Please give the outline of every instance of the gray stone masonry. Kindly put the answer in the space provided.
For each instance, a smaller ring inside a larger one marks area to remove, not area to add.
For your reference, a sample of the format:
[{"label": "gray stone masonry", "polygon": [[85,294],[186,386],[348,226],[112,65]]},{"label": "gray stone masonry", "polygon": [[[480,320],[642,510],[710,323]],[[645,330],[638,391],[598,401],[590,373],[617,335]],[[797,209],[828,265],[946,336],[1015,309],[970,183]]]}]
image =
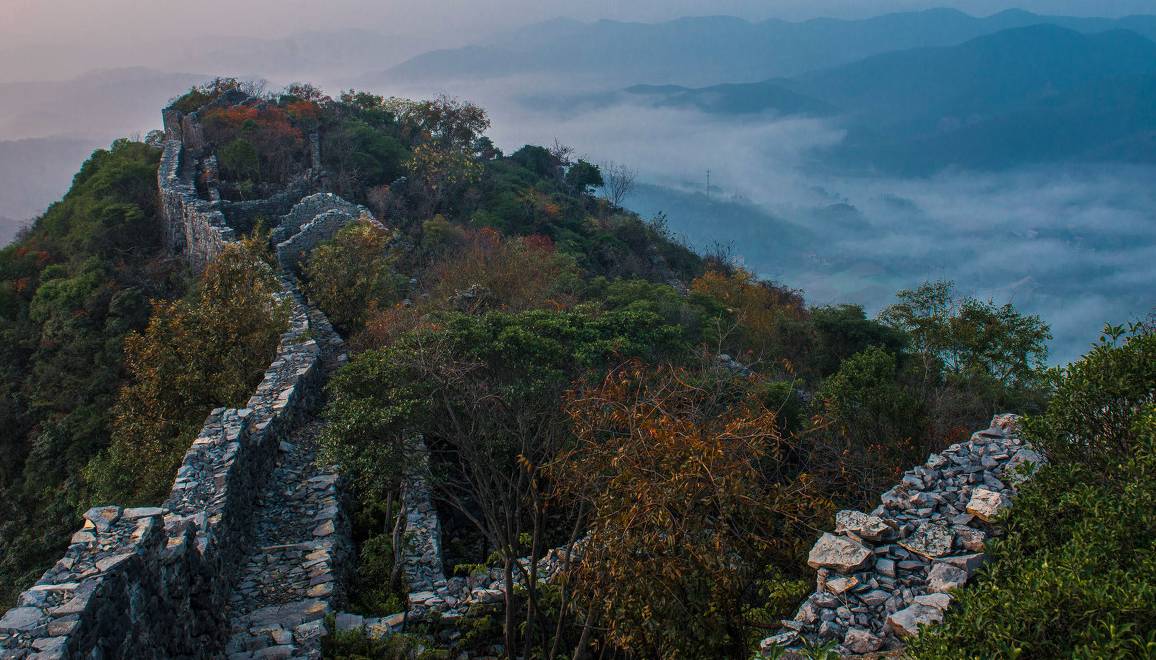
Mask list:
[{"label": "gray stone masonry", "polygon": [[237,239],[236,233],[228,224],[217,203],[205,200],[198,196],[195,183],[196,163],[191,151],[185,147],[180,137],[181,131],[172,129],[169,125],[170,118],[166,116],[166,136],[158,171],[158,177],[164,238],[170,251],[183,256],[195,270],[200,270],[219,255],[225,244]]},{"label": "gray stone masonry", "polygon": [[[405,481],[403,501],[405,505],[406,527],[401,555],[402,571],[409,589],[406,611],[383,617],[364,617],[343,612],[336,617],[337,630],[361,630],[372,637],[382,637],[401,631],[407,621],[418,621],[435,614],[445,619],[459,618],[473,610],[499,607],[505,596],[504,579],[500,566],[464,577],[458,576],[447,579],[444,573],[440,522],[425,475],[429,452],[421,438],[414,440],[413,455],[417,457],[411,476]],[[580,558],[584,540],[580,540],[569,552],[564,548],[551,549],[538,561],[537,576],[539,582],[548,583],[572,562]],[[513,576],[516,587],[526,583],[524,573],[516,568]],[[524,557],[517,561],[528,575],[531,559]]]},{"label": "gray stone masonry", "polygon": [[301,200],[282,220],[280,225],[272,232],[271,241],[275,245],[278,259],[286,270],[297,274],[303,259],[320,243],[330,239],[341,229],[353,222],[360,220],[382,227],[365,207],[352,204],[331,193],[317,193]]},{"label": "gray stone masonry", "polygon": [[951,604],[953,590],[963,587],[984,559],[984,541],[1000,531],[991,524],[1010,505],[1018,484],[1032,468],[1044,460],[1020,439],[1015,415],[997,415],[989,429],[975,433],[968,442],[953,445],[903,475],[900,483],[882,495],[880,505],[868,514],[843,510],[837,514],[835,534],[824,533],[809,553],[808,564],[818,571],[816,591],[808,597],[792,620],[782,622],[782,632],[762,641],[760,651],[765,653],[773,647],[797,648],[804,640],[813,643],[836,642],[839,654],[846,656],[895,651],[903,647],[903,639],[919,634],[920,626],[940,623]]},{"label": "gray stone masonry", "polygon": [[[213,410],[183,459],[168,499],[159,507],[128,509],[112,506],[91,509],[64,556],[19,598],[18,606],[0,617],[0,659],[95,658],[319,657],[324,618],[340,601],[352,544],[339,493],[340,480],[332,466],[317,465],[315,440],[324,423],[314,418],[326,376],[347,360],[344,344],[322,313],[306,304],[285,264],[281,265],[281,297],[290,304],[290,323],[260,384],[244,408]],[[165,114],[166,136],[158,177],[168,245],[197,269],[210,262],[235,237],[216,205],[198,197],[192,172],[214,170],[196,119],[168,109]],[[294,228],[283,239],[311,246],[336,232],[335,223],[305,218],[303,210],[289,220]],[[354,206],[334,196],[312,206],[315,216]]]}]

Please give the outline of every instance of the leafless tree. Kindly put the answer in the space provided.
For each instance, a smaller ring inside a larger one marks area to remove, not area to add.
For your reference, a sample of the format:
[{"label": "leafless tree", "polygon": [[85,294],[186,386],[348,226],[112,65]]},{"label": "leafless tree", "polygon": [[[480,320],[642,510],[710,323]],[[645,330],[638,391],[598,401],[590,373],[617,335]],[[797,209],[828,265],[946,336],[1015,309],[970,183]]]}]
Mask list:
[{"label": "leafless tree", "polygon": [[571,164],[574,151],[573,147],[561,143],[555,136],[553,145],[549,150],[550,154],[554,157],[560,166],[565,167]]},{"label": "leafless tree", "polygon": [[633,190],[637,175],[637,171],[625,165],[611,161],[607,161],[600,164],[604,184],[602,189],[604,197],[615,206],[619,206]]}]

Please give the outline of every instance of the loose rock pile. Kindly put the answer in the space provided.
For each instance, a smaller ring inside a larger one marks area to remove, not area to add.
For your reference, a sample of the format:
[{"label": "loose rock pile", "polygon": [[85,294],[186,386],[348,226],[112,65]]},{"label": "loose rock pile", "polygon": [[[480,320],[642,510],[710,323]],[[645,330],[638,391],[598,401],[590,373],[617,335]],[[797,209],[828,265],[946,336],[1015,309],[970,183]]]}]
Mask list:
[{"label": "loose rock pile", "polygon": [[999,531],[991,523],[1010,506],[1016,484],[1043,459],[1017,436],[1015,415],[996,415],[989,429],[975,433],[969,442],[953,445],[905,474],[899,484],[882,495],[882,504],[867,515],[854,510],[837,513],[835,534],[824,533],[809,553],[808,564],[818,571],[816,591],[802,604],[793,620],[783,621],[784,631],[761,642],[763,652],[774,646],[791,648],[805,641],[815,645],[835,641],[841,654],[852,655],[900,649],[903,639],[918,634],[920,626],[940,622],[952,601],[951,592],[964,585],[983,561],[985,540]]}]

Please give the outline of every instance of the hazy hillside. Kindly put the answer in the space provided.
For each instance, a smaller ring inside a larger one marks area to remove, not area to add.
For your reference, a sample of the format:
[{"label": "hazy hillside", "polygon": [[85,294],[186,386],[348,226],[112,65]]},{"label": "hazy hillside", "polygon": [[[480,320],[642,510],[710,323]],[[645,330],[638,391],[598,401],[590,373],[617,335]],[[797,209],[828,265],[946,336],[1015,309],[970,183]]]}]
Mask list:
[{"label": "hazy hillside", "polygon": [[642,100],[660,107],[688,107],[714,114],[755,114],[767,112],[783,115],[829,116],[837,112],[836,107],[824,101],[794,91],[779,83],[769,81],[761,83],[731,83],[696,89],[670,85],[664,86],[638,85],[627,88],[619,98],[628,101]]},{"label": "hazy hillside", "polygon": [[596,77],[599,83],[706,85],[725,82],[750,82],[841,65],[884,52],[921,47],[953,45],[1003,30],[1045,23],[1085,32],[1099,32],[1120,27],[1156,37],[1156,18],[1146,16],[1115,19],[1044,16],[1013,10],[980,19],[949,8],[892,14],[861,20],[817,19],[798,23],[776,20],[754,23],[731,17],[695,17],[653,24],[601,21],[590,23],[558,20],[507,33],[499,40],[458,49],[439,50],[416,57],[364,81],[377,84],[418,80],[480,78],[527,74]]},{"label": "hazy hillside", "polygon": [[853,117],[860,118],[876,126],[912,122],[932,128],[953,117],[973,121],[1045,97],[1055,97],[1093,81],[1156,71],[1156,43],[1134,32],[1119,30],[1087,35],[1048,24],[1007,30],[951,47],[914,49],[875,56],[850,65],[799,77],[790,87],[837,105]]},{"label": "hazy hillside", "polygon": [[827,153],[827,161],[840,167],[861,166],[919,174],[949,165],[983,168],[998,168],[1023,163],[1084,159],[1151,161],[1156,154],[1145,148],[1156,125],[1156,42],[1125,29],[1087,35],[1048,24],[1002,31],[950,47],[912,49],[874,56],[862,61],[790,79],[775,79],[757,83],[720,85],[694,89],[672,86],[648,89],[644,96],[631,87],[634,97],[656,105],[685,107],[719,115],[774,114],[838,115],[852,129],[847,139]]},{"label": "hazy hillside", "polygon": [[93,141],[67,138],[44,138],[0,142],[0,246],[8,243],[19,228],[63,195],[68,188],[74,174],[96,145]]},{"label": "hazy hillside", "polygon": [[99,137],[104,141],[160,125],[155,109],[180,92],[211,77],[197,74],[164,72],[142,67],[93,71],[69,80],[0,83],[0,140],[61,135]]},{"label": "hazy hillside", "polygon": [[279,38],[259,39],[236,37],[218,37],[207,44],[191,43],[183,45],[180,50],[181,57],[168,65],[190,67],[199,70],[238,74],[251,72],[266,76],[286,76],[292,78],[308,76],[336,76],[347,77],[401,61],[430,47],[426,41],[415,37],[382,33],[366,29],[345,29],[341,30],[310,30]]}]

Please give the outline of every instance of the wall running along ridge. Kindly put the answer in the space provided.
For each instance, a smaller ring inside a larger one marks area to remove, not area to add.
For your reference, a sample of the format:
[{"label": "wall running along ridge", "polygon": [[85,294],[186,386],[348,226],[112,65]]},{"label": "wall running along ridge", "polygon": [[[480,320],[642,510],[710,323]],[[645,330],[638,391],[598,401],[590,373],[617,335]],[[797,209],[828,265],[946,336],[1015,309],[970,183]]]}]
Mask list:
[{"label": "wall running along ridge", "polygon": [[[836,514],[836,534],[823,534],[809,554],[809,564],[818,570],[817,589],[799,609],[794,619],[782,622],[782,632],[760,642],[759,658],[770,654],[773,646],[801,652],[804,642],[816,645],[833,642],[841,655],[858,655],[899,650],[905,638],[918,634],[920,625],[939,623],[952,601],[951,591],[964,585],[983,561],[985,540],[999,531],[991,521],[1010,506],[1018,483],[1045,460],[1019,437],[1016,415],[997,415],[988,429],[975,433],[968,442],[954,445],[904,474],[900,483],[882,495],[882,504],[869,514],[846,510]],[[505,591],[500,567],[467,577],[444,577],[439,523],[426,480],[417,473],[406,482],[407,529],[402,553],[403,571],[409,582],[408,611],[374,619],[343,613],[336,616],[338,630],[359,630],[377,638],[402,630],[406,622],[436,615],[450,620],[503,604]],[[538,581],[549,582],[581,558],[585,539],[580,539],[572,548],[552,548],[538,562]],[[515,585],[525,585],[530,558],[520,558],[514,572]]]},{"label": "wall running along ridge", "polygon": [[195,115],[184,115],[175,109],[167,109],[164,113],[165,139],[158,171],[158,181],[165,242],[171,253],[184,256],[194,270],[201,270],[221,253],[225,244],[237,240],[237,235],[219,208],[219,203],[203,199],[197,194],[196,183],[197,162],[204,148],[202,133]]},{"label": "wall running along ridge", "polygon": [[762,641],[760,651],[767,654],[774,647],[800,648],[804,641],[814,645],[834,642],[840,655],[857,655],[901,649],[904,639],[919,634],[920,626],[938,624],[952,603],[952,591],[963,586],[983,562],[985,540],[999,531],[991,522],[1010,505],[1018,484],[1044,460],[1019,437],[1016,415],[996,415],[989,429],[975,433],[968,442],[953,445],[903,475],[901,482],[881,496],[882,503],[869,514],[841,510],[836,516],[836,534],[824,533],[809,553],[808,564],[818,572],[816,591],[805,600],[793,620],[783,621],[783,632]]},{"label": "wall running along ridge", "polygon": [[[111,505],[86,511],[83,528],[74,534],[64,556],[0,618],[0,659],[129,657],[134,658],[219,657],[230,635],[227,607],[238,573],[251,551],[257,496],[269,479],[285,440],[316,407],[325,376],[323,359],[344,363],[344,345],[322,313],[307,306],[290,275],[297,262],[282,264],[280,297],[290,306],[290,323],[260,384],[243,409],[214,409],[184,458],[167,501],[160,507],[126,508]],[[196,118],[168,109],[164,113],[166,136],[158,176],[167,245],[198,270],[216,258],[237,235],[215,203],[198,197],[194,175],[206,150]],[[338,475],[329,469],[310,479],[311,499],[321,510],[311,521],[317,528],[307,559],[310,590],[320,594],[305,611],[296,613],[278,657],[318,657],[324,618],[343,597],[343,568],[352,549],[348,525],[338,494]],[[320,223],[304,216],[330,214],[353,206],[334,196],[321,203],[313,199],[289,212],[282,243],[312,247],[344,226],[330,218]],[[358,215],[343,214],[345,224]],[[212,171],[211,155],[204,166]]]}]

